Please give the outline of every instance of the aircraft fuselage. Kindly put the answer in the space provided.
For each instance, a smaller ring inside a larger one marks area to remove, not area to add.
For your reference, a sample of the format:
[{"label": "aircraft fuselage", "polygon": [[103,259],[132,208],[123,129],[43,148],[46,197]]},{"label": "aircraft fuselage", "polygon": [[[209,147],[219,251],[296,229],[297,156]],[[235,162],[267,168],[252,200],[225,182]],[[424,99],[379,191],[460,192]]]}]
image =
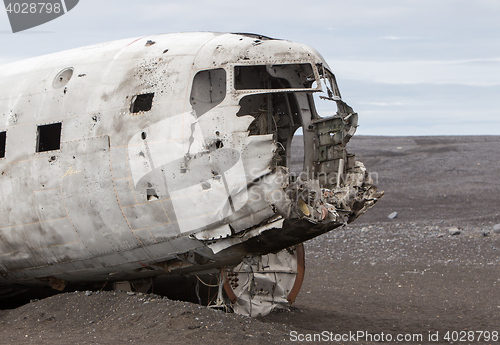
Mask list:
[{"label": "aircraft fuselage", "polygon": [[[0,285],[23,284],[32,285],[62,282],[116,281],[150,277],[173,272],[195,273],[216,271],[223,266],[237,265],[244,256],[271,253],[304,241],[353,220],[372,206],[381,194],[376,193],[363,166],[344,150],[357,125],[357,114],[343,102],[327,63],[315,50],[303,44],[244,34],[186,33],[159,35],[104,43],[17,62],[0,67]],[[303,131],[304,151],[303,176],[290,176],[292,136],[300,127]],[[323,100],[332,106],[331,117],[320,117],[314,103],[315,94],[323,94]]]}]

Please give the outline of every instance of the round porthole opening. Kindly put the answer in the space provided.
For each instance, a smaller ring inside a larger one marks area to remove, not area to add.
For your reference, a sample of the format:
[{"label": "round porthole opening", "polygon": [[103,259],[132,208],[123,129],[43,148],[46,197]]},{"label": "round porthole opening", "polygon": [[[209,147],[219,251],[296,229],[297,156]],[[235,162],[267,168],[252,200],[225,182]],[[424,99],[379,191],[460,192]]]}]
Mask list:
[{"label": "round porthole opening", "polygon": [[70,68],[66,68],[57,74],[55,78],[54,77],[53,86],[55,88],[60,88],[66,86],[73,75],[73,68],[69,67]]}]

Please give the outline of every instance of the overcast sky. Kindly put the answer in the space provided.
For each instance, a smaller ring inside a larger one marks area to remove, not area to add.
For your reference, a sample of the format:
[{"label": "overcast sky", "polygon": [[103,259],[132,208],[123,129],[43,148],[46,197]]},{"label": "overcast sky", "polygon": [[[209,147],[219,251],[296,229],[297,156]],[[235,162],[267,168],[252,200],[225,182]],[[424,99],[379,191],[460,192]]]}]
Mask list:
[{"label": "overcast sky", "polygon": [[5,11],[0,7],[0,64],[20,59],[110,40],[154,34],[189,31],[249,32],[301,42],[314,47],[325,57],[336,76],[344,100],[360,114],[358,134],[373,135],[467,135],[500,134],[500,0],[318,0],[314,1],[282,0],[223,1],[215,0],[80,0],[79,4],[65,15],[50,22],[26,31],[13,34]]}]

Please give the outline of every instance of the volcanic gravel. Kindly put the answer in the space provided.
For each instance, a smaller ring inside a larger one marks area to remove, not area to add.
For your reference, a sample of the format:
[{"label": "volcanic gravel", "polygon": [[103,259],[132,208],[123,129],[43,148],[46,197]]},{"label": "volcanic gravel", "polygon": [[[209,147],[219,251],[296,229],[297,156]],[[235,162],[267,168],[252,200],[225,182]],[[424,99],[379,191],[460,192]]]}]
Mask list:
[{"label": "volcanic gravel", "polygon": [[[491,336],[500,332],[500,235],[493,226],[500,223],[500,163],[498,159],[500,137],[353,137],[348,147],[367,167],[385,195],[377,205],[353,223],[306,242],[306,277],[296,302],[289,310],[276,311],[267,316],[254,319],[211,309],[187,302],[174,301],[158,295],[105,291],[84,291],[61,294],[29,303],[15,309],[0,309],[0,344],[120,344],[131,343],[154,344],[276,344],[315,343],[307,339],[340,344],[498,344],[500,339]],[[355,334],[372,334],[368,337],[335,341],[335,337],[347,336]],[[300,147],[294,147],[294,164],[300,162]],[[456,341],[446,339],[446,334],[459,336]],[[396,342],[397,335],[409,339]],[[397,217],[389,220],[388,215],[395,212]]]}]

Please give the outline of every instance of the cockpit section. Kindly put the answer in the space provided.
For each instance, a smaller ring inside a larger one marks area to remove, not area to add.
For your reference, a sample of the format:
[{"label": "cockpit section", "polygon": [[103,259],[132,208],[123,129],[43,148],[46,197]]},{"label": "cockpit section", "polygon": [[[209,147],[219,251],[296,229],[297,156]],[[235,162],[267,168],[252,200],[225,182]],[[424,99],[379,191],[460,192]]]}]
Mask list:
[{"label": "cockpit section", "polygon": [[[354,155],[347,153],[346,144],[357,129],[357,115],[350,106],[343,102],[333,73],[322,63],[300,61],[296,63],[266,63],[242,60],[234,64],[228,64],[223,67],[199,71],[194,76],[190,100],[197,122],[214,126],[212,130],[204,128],[208,136],[215,134],[219,147],[232,148],[241,153],[243,165],[252,166],[259,174],[247,171],[247,183],[256,187],[256,180],[271,179],[285,178],[283,191],[285,196],[282,207],[270,201],[274,213],[280,213],[286,218],[291,216],[289,209],[299,209],[298,213],[317,221],[343,222],[344,216],[351,221],[373,204],[364,201],[354,208],[353,195],[370,195],[374,193],[362,163],[356,162]],[[233,114],[242,119],[241,126],[229,137],[219,130],[225,128],[224,124]],[[302,162],[292,162],[292,141],[296,150],[298,139],[304,143],[300,147]],[[232,225],[235,233],[246,228],[246,220],[243,226],[237,225],[239,214],[235,207]],[[237,185],[227,187],[228,192],[233,186],[238,196],[229,192],[231,204],[240,197]],[[264,203],[259,202],[256,208],[265,209]],[[263,211],[263,219],[273,216]],[[220,116],[229,116],[224,121]]]},{"label": "cockpit section", "polygon": [[240,108],[236,116],[252,115],[254,119],[248,129],[250,135],[261,135],[272,134],[278,148],[275,160],[276,165],[291,168],[291,146],[294,133],[301,134],[304,142],[304,152],[303,171],[305,179],[319,179],[321,184],[329,188],[337,187],[341,184],[346,168],[354,167],[354,155],[349,155],[344,147],[357,128],[357,114],[342,100],[334,75],[322,64],[300,63],[296,64],[234,66],[234,89],[243,94],[239,101]]}]

